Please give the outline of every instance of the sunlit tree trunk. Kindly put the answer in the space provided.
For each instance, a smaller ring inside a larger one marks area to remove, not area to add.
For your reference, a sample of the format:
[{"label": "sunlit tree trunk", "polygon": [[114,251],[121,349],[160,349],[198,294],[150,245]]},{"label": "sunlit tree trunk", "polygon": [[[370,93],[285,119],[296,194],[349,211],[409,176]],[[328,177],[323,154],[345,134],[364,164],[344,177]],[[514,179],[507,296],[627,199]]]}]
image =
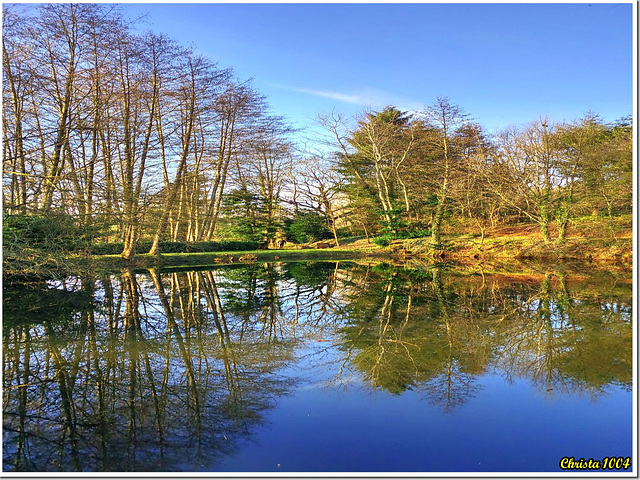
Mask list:
[{"label": "sunlit tree trunk", "polygon": [[[132,39],[124,39],[119,45],[118,71],[122,96],[121,107],[122,112],[123,148],[121,164],[122,188],[123,192],[122,196],[124,217],[123,250],[121,254],[122,258],[129,260],[135,255],[136,244],[138,239],[140,215],[139,209],[143,180],[146,168],[146,163],[151,147],[151,136],[154,129],[155,113],[158,107],[159,95],[158,71],[154,67],[149,80],[150,95],[145,119],[143,113],[145,109],[143,103],[142,90],[139,77],[140,73],[134,64]],[[141,128],[145,128],[143,135],[140,139],[137,134]]]},{"label": "sunlit tree trunk", "polygon": [[180,95],[182,99],[180,110],[183,113],[181,117],[182,132],[181,135],[181,153],[174,181],[172,185],[166,187],[166,193],[163,211],[161,215],[149,254],[156,255],[160,253],[159,243],[169,222],[169,215],[175,204],[183,185],[183,178],[186,168],[189,155],[193,140],[193,133],[196,114],[197,94],[196,77],[197,73],[196,70],[199,66],[193,62],[200,63],[203,59],[198,59],[188,58],[188,72],[187,83],[181,87]]},{"label": "sunlit tree trunk", "polygon": [[448,204],[450,185],[454,159],[452,149],[451,140],[452,130],[461,125],[466,117],[463,113],[460,107],[453,104],[446,98],[439,97],[433,106],[432,106],[425,112],[428,119],[439,132],[438,153],[441,171],[440,184],[436,194],[438,202],[432,222],[431,231],[431,240],[434,245],[441,245],[441,238],[442,222],[445,210]]},{"label": "sunlit tree trunk", "polygon": [[44,44],[53,87],[54,100],[57,108],[58,118],[52,153],[48,162],[49,166],[43,189],[43,195],[40,208],[44,213],[49,212],[52,206],[54,192],[58,185],[64,166],[63,148],[69,140],[69,120],[76,79],[77,56],[79,47],[78,42],[78,22],[76,5],[51,5],[48,10],[49,16],[44,19],[59,24],[60,32],[66,44],[66,50],[62,56],[68,55],[68,59],[65,65],[59,65],[57,60],[60,55],[56,50],[60,45],[44,30]]},{"label": "sunlit tree trunk", "polygon": [[[24,109],[26,89],[22,75],[15,73],[10,57],[5,35],[3,35],[3,65],[4,77],[8,84],[10,95],[10,102],[6,97],[3,113],[4,152],[4,163],[11,167],[4,169],[11,171],[10,204],[11,212],[16,211],[27,213],[27,181],[26,160],[24,144],[23,119],[25,113]],[[5,110],[9,104],[13,121],[5,117]],[[6,27],[8,14],[3,16]],[[9,127],[13,123],[13,131],[9,133]]]}]

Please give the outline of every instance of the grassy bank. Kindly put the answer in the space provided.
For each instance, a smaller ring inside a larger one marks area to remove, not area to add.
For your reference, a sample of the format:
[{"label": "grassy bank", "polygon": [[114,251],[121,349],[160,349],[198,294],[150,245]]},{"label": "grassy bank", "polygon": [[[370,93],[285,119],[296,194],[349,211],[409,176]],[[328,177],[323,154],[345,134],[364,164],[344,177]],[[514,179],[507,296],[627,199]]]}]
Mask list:
[{"label": "grassy bank", "polygon": [[473,267],[478,264],[501,270],[526,270],[525,266],[557,264],[582,265],[578,270],[587,264],[599,270],[631,271],[633,250],[631,216],[619,218],[614,222],[588,217],[575,220],[564,243],[545,242],[534,225],[500,227],[487,231],[484,238],[470,228],[466,232],[458,224],[457,231],[447,232],[443,237],[443,242],[437,249],[432,246],[430,238],[396,240],[386,247],[379,247],[362,236],[341,240],[341,246],[332,248],[317,248],[325,245],[309,245],[273,250],[224,251],[214,252],[164,253],[159,256],[137,255],[133,261],[125,261],[117,255],[96,255],[92,257],[98,270],[116,270],[125,267],[141,268],[156,267],[189,267],[198,268],[221,264],[307,260],[343,260],[386,261],[402,264],[432,264],[436,262],[452,262]]},{"label": "grassy bank", "polygon": [[460,237],[448,239],[442,249],[435,250],[430,247],[427,239],[417,239],[394,243],[389,247],[374,247],[362,248],[357,245],[350,248],[310,249],[258,250],[244,252],[186,253],[169,253],[158,256],[138,255],[131,263],[115,255],[94,256],[96,270],[118,270],[125,267],[146,268],[186,267],[201,268],[217,265],[262,262],[310,260],[319,261],[356,260],[369,263],[385,261],[395,264],[418,266],[427,266],[439,262],[455,263],[475,271],[479,268],[486,272],[514,272],[531,273],[543,271],[551,264],[560,264],[572,274],[579,273],[587,263],[594,269],[615,272],[630,272],[632,264],[632,239],[621,239],[615,242],[601,242],[571,239],[563,246],[549,245],[531,238],[515,238],[511,236],[487,238],[481,245],[476,237]]},{"label": "grassy bank", "polygon": [[631,266],[633,249],[631,237],[612,240],[580,238],[569,238],[561,245],[551,242],[547,242],[536,236],[520,236],[508,235],[483,238],[466,235],[446,238],[440,248],[434,249],[427,239],[415,239],[398,242],[394,242],[389,249],[390,253],[400,256],[432,257],[442,259],[460,261],[476,261],[514,259],[523,260],[559,261],[580,261],[596,263],[612,263]]},{"label": "grassy bank", "polygon": [[565,241],[561,245],[554,242],[545,242],[535,225],[512,226],[497,228],[487,232],[484,238],[476,232],[458,233],[447,233],[440,248],[433,248],[428,238],[402,240],[393,242],[389,249],[389,253],[400,260],[433,258],[439,261],[451,261],[466,265],[480,264],[507,265],[512,271],[515,265],[555,264],[578,265],[588,265],[598,270],[621,271],[628,271],[630,276],[633,260],[633,245],[631,216],[619,218],[614,222],[588,217],[575,220]]}]

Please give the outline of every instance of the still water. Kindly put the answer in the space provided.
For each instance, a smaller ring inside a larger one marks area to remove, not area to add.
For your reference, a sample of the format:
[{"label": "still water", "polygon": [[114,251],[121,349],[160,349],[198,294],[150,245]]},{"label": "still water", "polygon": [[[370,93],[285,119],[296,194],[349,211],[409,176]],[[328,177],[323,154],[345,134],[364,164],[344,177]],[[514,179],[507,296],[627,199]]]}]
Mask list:
[{"label": "still water", "polygon": [[3,322],[3,471],[390,472],[558,472],[562,457],[595,458],[632,455],[632,282],[606,275],[574,277],[551,270],[538,275],[489,276],[479,272],[462,274],[437,268],[402,269],[383,264],[374,266],[345,262],[296,262],[225,266],[203,271],[130,271],[93,278],[72,277],[31,288],[5,287]]}]

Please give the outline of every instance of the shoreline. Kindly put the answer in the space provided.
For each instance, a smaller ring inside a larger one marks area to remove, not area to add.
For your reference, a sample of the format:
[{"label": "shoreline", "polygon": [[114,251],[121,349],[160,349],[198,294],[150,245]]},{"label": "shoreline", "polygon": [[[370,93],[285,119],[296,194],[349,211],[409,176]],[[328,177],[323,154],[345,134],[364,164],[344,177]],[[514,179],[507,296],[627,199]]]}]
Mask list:
[{"label": "shoreline", "polygon": [[390,263],[398,266],[421,267],[444,265],[466,269],[514,272],[542,272],[551,266],[574,272],[584,272],[585,266],[597,271],[606,271],[632,275],[633,253],[632,238],[622,238],[613,242],[581,238],[570,238],[562,245],[549,244],[529,238],[487,237],[482,245],[470,236],[447,239],[441,249],[435,249],[428,243],[428,239],[418,239],[395,241],[388,247],[375,246],[351,248],[340,247],[328,248],[306,248],[218,252],[178,253],[161,253],[158,257],[140,253],[129,262],[118,255],[97,255],[92,257],[92,262],[98,270],[119,270],[123,268],[143,269],[154,268],[202,268],[225,265],[297,261],[334,261],[347,260],[370,263]]},{"label": "shoreline", "polygon": [[340,239],[340,246],[331,246],[334,241],[321,241],[309,244],[295,245],[290,244],[281,249],[246,250],[175,253],[162,253],[158,256],[151,256],[146,253],[137,254],[132,260],[124,260],[117,254],[82,254],[64,253],[60,256],[39,259],[39,264],[27,261],[22,265],[10,265],[5,257],[3,273],[4,281],[17,282],[71,275],[77,272],[94,273],[118,272],[124,269],[203,269],[215,266],[275,262],[312,261],[352,261],[363,264],[385,263],[408,268],[428,268],[439,265],[463,271],[515,273],[543,273],[550,270],[571,272],[572,276],[587,272],[609,272],[620,278],[632,278],[633,260],[633,235],[630,227],[618,228],[608,236],[599,225],[593,224],[573,232],[562,245],[544,241],[540,235],[529,227],[495,229],[483,238],[477,233],[462,233],[451,231],[443,236],[443,243],[434,248],[429,237],[392,240],[389,246],[378,246],[363,236]]}]

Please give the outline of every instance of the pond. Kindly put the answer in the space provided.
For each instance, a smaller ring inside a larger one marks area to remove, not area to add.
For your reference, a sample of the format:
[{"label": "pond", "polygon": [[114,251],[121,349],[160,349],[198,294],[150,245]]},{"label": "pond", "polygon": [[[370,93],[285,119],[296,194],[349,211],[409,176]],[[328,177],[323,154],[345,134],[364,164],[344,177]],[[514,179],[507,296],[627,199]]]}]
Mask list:
[{"label": "pond", "polygon": [[349,262],[295,262],[221,266],[195,271],[129,271],[92,278],[72,277],[31,288],[5,286],[3,324],[3,471],[276,472],[558,472],[563,457],[588,460],[632,456],[632,281],[608,275],[576,277],[553,270],[534,275],[494,275],[456,272],[436,267],[411,269]]}]

